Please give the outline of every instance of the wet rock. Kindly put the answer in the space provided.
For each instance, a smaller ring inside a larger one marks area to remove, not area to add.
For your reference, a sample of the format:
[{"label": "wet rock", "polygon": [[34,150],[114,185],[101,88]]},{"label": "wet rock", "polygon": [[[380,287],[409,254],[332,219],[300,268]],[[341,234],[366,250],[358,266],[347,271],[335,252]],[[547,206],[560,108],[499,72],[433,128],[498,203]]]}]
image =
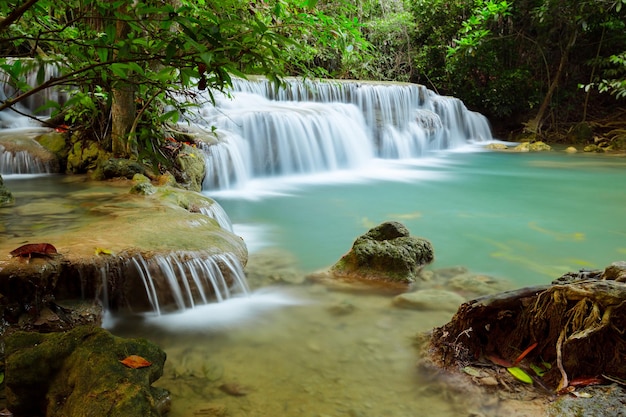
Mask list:
[{"label": "wet rock", "polygon": [[393,298],[393,305],[397,307],[418,310],[432,310],[430,311],[441,310],[455,312],[462,303],[466,301],[463,297],[456,293],[448,291],[435,289],[426,289],[413,292],[401,294]]},{"label": "wet rock", "polygon": [[253,288],[258,288],[276,284],[290,284],[297,285],[302,284],[305,280],[305,275],[299,268],[295,256],[290,252],[273,248],[265,248],[254,253],[250,258],[246,268],[246,273],[248,284]]},{"label": "wet rock", "polygon": [[67,136],[67,133],[49,132],[36,137],[36,141],[46,149],[56,155],[60,162],[61,160],[63,165],[65,165],[69,150],[68,149],[66,140]]},{"label": "wet rock", "polygon": [[132,187],[130,191],[131,194],[144,195],[151,195],[156,193],[157,192],[157,188],[150,183],[148,182],[139,182]]},{"label": "wet rock", "polygon": [[[56,306],[65,300],[84,299],[94,303],[103,293],[108,295],[109,309],[122,310],[131,305],[134,311],[151,311],[154,307],[146,290],[143,274],[150,273],[155,281],[155,290],[162,307],[176,304],[162,264],[170,262],[187,265],[179,269],[174,266],[175,275],[182,280],[183,271],[189,271],[189,266],[199,273],[205,270],[203,265],[215,260],[216,272],[222,272],[227,286],[232,284],[238,271],[226,262],[232,259],[236,265],[246,266],[247,250],[244,240],[223,228],[213,219],[198,212],[200,208],[215,205],[215,201],[201,194],[170,187],[161,187],[156,194],[140,196],[128,193],[111,194],[109,199],[90,205],[87,212],[89,220],[84,226],[67,228],[47,237],[60,253],[56,257],[24,259],[10,256],[10,252],[24,243],[25,237],[18,235],[0,239],[0,293],[4,296],[0,312],[0,322],[15,325],[22,323],[31,329],[43,309],[49,308],[62,318]],[[60,205],[39,206],[32,204],[26,212],[36,207],[41,211],[30,213],[34,216]],[[142,273],[134,262],[141,262],[145,268]],[[204,296],[211,297],[214,293],[210,287]]]},{"label": "wet rock", "polygon": [[537,141],[535,142],[523,142],[516,146],[513,150],[517,152],[532,152],[545,151],[549,151],[553,148],[541,141]]},{"label": "wet rock", "polygon": [[339,260],[331,269],[331,273],[339,277],[400,283],[407,284],[415,281],[419,273],[423,267],[433,261],[434,257],[433,248],[430,242],[425,239],[411,236],[407,228],[399,222],[385,222],[357,238],[350,251]]},{"label": "wet rock", "polygon": [[147,175],[147,172],[145,167],[137,162],[132,160],[119,158],[112,158],[103,163],[102,172],[105,179],[120,178],[132,179],[137,174]]},{"label": "wet rock", "polygon": [[183,144],[181,149],[176,158],[176,163],[180,168],[180,177],[177,181],[190,190],[195,191],[202,191],[202,183],[205,177],[206,169],[204,158],[198,149],[185,144]]},{"label": "wet rock", "polygon": [[492,150],[508,150],[509,148],[506,144],[500,143],[491,143],[487,145],[486,148]]},{"label": "wet rock", "polygon": [[98,165],[100,161],[105,161],[111,158],[113,156],[105,151],[99,148],[96,142],[87,141],[83,141],[75,137],[74,142],[69,152],[67,159],[67,172],[72,173],[79,173],[94,172],[98,170]]},{"label": "wet rock", "polygon": [[566,154],[567,153],[577,153],[578,151],[575,147],[571,146],[570,146],[565,149]]},{"label": "wet rock", "polygon": [[469,296],[481,296],[494,293],[508,289],[508,283],[498,280],[486,275],[467,273],[463,273],[450,278],[448,282],[448,287],[453,290]]},{"label": "wet rock", "polygon": [[331,314],[338,316],[347,315],[352,313],[356,310],[356,306],[352,303],[345,300],[340,302],[329,307],[328,310]]},{"label": "wet rock", "polygon": [[[101,328],[90,326],[80,326],[69,332],[44,334],[38,333],[18,332],[6,338],[6,366],[5,379],[7,399],[7,408],[17,415],[44,415],[48,417],[73,417],[93,415],[118,417],[137,416],[158,417],[169,409],[168,392],[151,386],[161,376],[166,355],[158,346],[144,339],[124,339],[116,337]],[[150,366],[137,369],[126,367],[120,361],[132,354],[138,355],[151,362]]]}]

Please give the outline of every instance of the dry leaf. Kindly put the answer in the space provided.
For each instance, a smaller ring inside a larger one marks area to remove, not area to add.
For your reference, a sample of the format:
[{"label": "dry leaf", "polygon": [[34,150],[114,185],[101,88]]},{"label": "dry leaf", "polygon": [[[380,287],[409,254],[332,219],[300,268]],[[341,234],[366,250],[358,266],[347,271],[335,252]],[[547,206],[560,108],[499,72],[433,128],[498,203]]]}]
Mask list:
[{"label": "dry leaf", "polygon": [[131,355],[126,358],[125,359],[120,361],[121,363],[130,368],[136,369],[150,366],[152,363],[140,356],[136,355]]}]

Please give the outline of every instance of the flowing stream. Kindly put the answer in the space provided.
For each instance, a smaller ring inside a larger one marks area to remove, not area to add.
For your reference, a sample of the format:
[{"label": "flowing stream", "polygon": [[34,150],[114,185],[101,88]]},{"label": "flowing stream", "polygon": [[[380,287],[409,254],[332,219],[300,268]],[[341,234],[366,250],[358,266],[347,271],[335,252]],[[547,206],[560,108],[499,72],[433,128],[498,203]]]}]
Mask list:
[{"label": "flowing stream", "polygon": [[[504,415],[499,401],[467,398],[459,391],[431,379],[417,371],[418,352],[413,343],[417,334],[449,321],[454,309],[421,311],[394,307],[391,295],[339,291],[305,280],[306,274],[328,267],[348,251],[355,238],[383,221],[398,220],[414,234],[432,241],[436,259],[429,269],[460,267],[509,283],[513,287],[547,283],[566,272],[586,268],[599,268],[626,257],[626,185],[625,158],[556,152],[531,154],[485,152],[482,145],[491,139],[485,119],[466,110],[458,100],[440,97],[420,87],[405,86],[393,93],[368,84],[323,88],[315,95],[295,83],[285,96],[274,96],[264,83],[237,85],[241,93],[234,101],[223,101],[218,109],[204,108],[196,122],[218,130],[221,140],[206,149],[209,172],[203,191],[221,204],[229,218],[223,221],[246,240],[251,254],[247,272],[252,294],[161,316],[114,317],[106,326],[119,335],[152,339],[169,354],[164,375],[157,383],[173,392],[172,417],[211,416],[409,417],[419,415],[437,416]],[[9,176],[5,177],[8,188],[17,183]]]},{"label": "flowing stream", "polygon": [[[380,162],[378,169],[333,176],[282,178],[256,182],[250,189],[208,193],[217,199],[230,215],[235,232],[244,235],[252,253],[248,269],[253,293],[248,300],[237,299],[139,323],[119,323],[112,330],[127,336],[142,335],[158,341],[169,354],[165,375],[159,384],[174,391],[173,416],[211,415],[254,416],[466,416],[474,412],[495,416],[507,413],[497,399],[468,399],[463,393],[420,374],[416,366],[419,354],[412,344],[417,334],[448,322],[454,310],[418,311],[394,307],[390,295],[340,292],[293,277],[328,267],[347,251],[356,237],[384,220],[397,220],[406,224],[412,233],[432,240],[437,258],[429,270],[462,265],[471,271],[510,281],[512,287],[547,283],[566,272],[586,268],[601,268],[614,261],[626,258],[626,231],[625,158],[563,153],[515,154],[484,152],[474,148],[461,152],[445,152],[413,163]],[[252,280],[259,261],[274,277],[274,284],[263,286]]]}]

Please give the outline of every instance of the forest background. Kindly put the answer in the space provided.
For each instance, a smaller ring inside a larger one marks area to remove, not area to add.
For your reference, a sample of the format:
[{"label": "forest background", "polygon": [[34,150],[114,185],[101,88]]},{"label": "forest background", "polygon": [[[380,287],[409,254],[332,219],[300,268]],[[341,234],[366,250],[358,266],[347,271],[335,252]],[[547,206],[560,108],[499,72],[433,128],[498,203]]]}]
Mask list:
[{"label": "forest background", "polygon": [[584,122],[582,141],[592,141],[594,125],[626,139],[625,113],[626,93],[626,0],[382,0],[332,1],[302,0],[211,1],[167,0],[68,0],[62,4],[49,0],[8,1],[0,3],[0,69],[15,93],[0,97],[0,111],[21,111],[19,104],[35,93],[49,89],[67,90],[70,98],[63,102],[49,101],[44,107],[53,110],[50,126],[67,125],[73,135],[72,141],[91,140],[117,157],[144,158],[158,156],[158,148],[175,134],[169,131],[186,109],[199,101],[198,89],[212,93],[228,89],[233,77],[255,74],[267,77],[278,86],[284,77],[291,76],[410,82],[423,84],[440,94],[458,96],[471,109],[487,115],[499,139],[518,139],[522,133],[531,135],[531,140],[563,141]]}]

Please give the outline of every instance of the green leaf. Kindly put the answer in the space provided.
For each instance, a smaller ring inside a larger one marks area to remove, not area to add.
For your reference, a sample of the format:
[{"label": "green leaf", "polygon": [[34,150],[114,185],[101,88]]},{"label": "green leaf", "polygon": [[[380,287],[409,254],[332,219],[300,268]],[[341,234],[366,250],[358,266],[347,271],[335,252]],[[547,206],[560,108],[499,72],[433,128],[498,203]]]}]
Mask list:
[{"label": "green leaf", "polygon": [[42,84],[45,80],[46,66],[45,64],[41,64],[37,72],[36,80],[37,84]]},{"label": "green leaf", "polygon": [[107,62],[108,58],[108,50],[105,48],[98,48],[97,51],[98,56],[101,62]]},{"label": "green leaf", "polygon": [[159,118],[159,120],[165,122],[163,121],[171,120],[173,124],[174,123],[177,123],[180,115],[178,110],[172,110],[162,114]]},{"label": "green leaf", "polygon": [[530,367],[537,376],[542,377],[544,376],[547,371],[541,367],[537,365],[533,364],[531,364]]},{"label": "green leaf", "polygon": [[121,63],[114,63],[110,65],[110,67],[111,71],[117,76],[121,78],[127,78],[127,73],[128,65]]},{"label": "green leaf", "polygon": [[143,68],[135,62],[129,62],[128,65],[129,69],[133,70],[136,73],[143,76],[145,74]]},{"label": "green leaf", "polygon": [[507,371],[514,377],[520,381],[528,384],[532,384],[533,380],[530,375],[529,375],[523,370],[518,367],[509,367],[511,368],[507,368]]},{"label": "green leaf", "polygon": [[47,100],[45,104],[37,108],[34,112],[36,114],[42,113],[45,110],[50,109],[59,110],[61,109],[61,105],[56,101],[51,100]]}]

